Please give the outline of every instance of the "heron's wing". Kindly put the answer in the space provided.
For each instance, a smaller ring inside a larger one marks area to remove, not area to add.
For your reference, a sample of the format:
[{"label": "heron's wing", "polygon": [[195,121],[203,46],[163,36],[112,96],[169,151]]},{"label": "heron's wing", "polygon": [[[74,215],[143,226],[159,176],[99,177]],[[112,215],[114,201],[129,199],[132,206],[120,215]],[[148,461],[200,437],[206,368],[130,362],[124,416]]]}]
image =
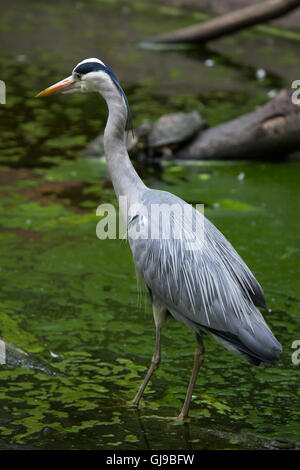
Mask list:
[{"label": "heron's wing", "polygon": [[[210,314],[216,309],[216,302],[225,316],[229,310],[239,316],[244,307],[243,302],[247,301],[259,305],[265,305],[263,290],[249,269],[232,246],[215,226],[200,213],[180,199],[168,192],[149,190],[144,193],[143,206],[147,212],[133,214],[129,223],[129,239],[135,263],[146,283],[156,295],[166,302],[167,307],[180,306],[199,321],[206,319],[205,323],[211,324]],[[162,216],[152,209],[159,205],[164,212]],[[145,238],[138,238],[144,229]]]},{"label": "heron's wing", "polygon": [[[273,336],[256,305],[265,305],[263,291],[251,272],[225,237],[200,213],[193,209],[187,213],[187,222],[176,215],[176,207],[184,210],[186,203],[172,194],[159,191],[148,190],[144,195],[143,203],[148,209],[148,214],[134,214],[129,232],[129,240],[136,266],[150,289],[176,318],[196,330],[200,326],[209,330],[225,332],[227,336],[232,335],[243,337],[259,336],[263,331],[266,336]],[[165,208],[173,206],[174,210],[170,215],[171,224],[173,231],[169,237],[162,236],[164,217],[153,216],[151,209],[156,204],[165,204]],[[130,233],[139,223],[148,230],[146,238],[130,238]],[[202,229],[194,234],[195,238],[189,238],[191,227],[197,226],[197,221]],[[177,238],[174,234],[178,235],[183,230],[182,238]],[[156,236],[152,236],[153,228]]]}]

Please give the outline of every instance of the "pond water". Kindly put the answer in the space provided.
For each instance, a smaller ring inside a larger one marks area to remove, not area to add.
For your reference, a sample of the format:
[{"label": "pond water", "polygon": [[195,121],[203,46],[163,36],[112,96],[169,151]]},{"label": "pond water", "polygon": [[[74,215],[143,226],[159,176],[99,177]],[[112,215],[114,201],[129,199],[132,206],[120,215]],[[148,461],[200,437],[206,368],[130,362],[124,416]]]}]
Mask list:
[{"label": "pond water", "polygon": [[[97,56],[112,66],[126,89],[136,126],[146,118],[153,120],[166,112],[199,110],[210,126],[234,117],[268,101],[271,92],[291,85],[286,63],[300,73],[295,43],[255,32],[248,32],[195,51],[152,51],[138,48],[137,43],[162,32],[200,20],[203,16],[141,2],[92,1],[84,2],[38,2],[17,0],[12,9],[7,6],[0,20],[0,42],[5,45],[0,60],[0,79],[5,80],[7,88],[7,104],[0,107],[0,239],[0,335],[7,343],[7,365],[0,366],[0,448],[87,449],[222,449],[295,447],[300,439],[299,366],[292,364],[292,342],[300,340],[299,289],[299,191],[298,164],[294,162],[202,162],[184,165],[180,162],[169,162],[162,165],[137,167],[150,187],[169,190],[191,203],[205,203],[205,213],[234,245],[264,288],[268,307],[263,315],[284,347],[279,365],[254,368],[232,356],[212,339],[206,339],[207,354],[195,389],[189,420],[185,425],[176,421],[184,398],[191,371],[194,351],[194,334],[182,325],[170,320],[164,329],[162,365],[146,390],[139,411],[130,405],[153,354],[155,332],[149,300],[139,294],[129,247],[124,241],[114,240],[99,241],[96,236],[96,207],[103,202],[116,202],[103,158],[90,160],[80,157],[85,145],[103,130],[106,117],[105,104],[94,96],[57,96],[44,100],[34,100],[35,93],[69,74],[74,65],[84,57]],[[256,77],[257,68],[270,63],[270,44],[283,54],[274,67],[266,68],[266,78],[260,82]],[[247,57],[248,46],[256,43],[260,64]],[[207,59],[213,60],[213,67],[204,66]],[[235,56],[231,50],[244,52]]]}]

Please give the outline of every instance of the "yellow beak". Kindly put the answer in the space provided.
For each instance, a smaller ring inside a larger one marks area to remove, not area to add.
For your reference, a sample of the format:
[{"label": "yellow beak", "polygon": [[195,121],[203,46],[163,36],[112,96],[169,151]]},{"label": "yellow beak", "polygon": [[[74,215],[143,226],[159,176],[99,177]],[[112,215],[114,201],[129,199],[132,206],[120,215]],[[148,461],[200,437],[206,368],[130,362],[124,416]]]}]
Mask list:
[{"label": "yellow beak", "polygon": [[36,95],[35,97],[40,97],[49,95],[54,93],[63,92],[68,90],[72,88],[76,81],[72,76],[70,76],[66,78],[47,88]]}]

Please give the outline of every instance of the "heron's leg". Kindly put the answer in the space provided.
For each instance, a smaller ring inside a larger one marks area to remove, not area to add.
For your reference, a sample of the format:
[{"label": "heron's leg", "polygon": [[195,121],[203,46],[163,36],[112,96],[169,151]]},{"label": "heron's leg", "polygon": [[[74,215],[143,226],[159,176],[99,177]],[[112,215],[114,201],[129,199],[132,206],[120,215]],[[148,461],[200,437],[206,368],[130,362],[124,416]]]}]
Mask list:
[{"label": "heron's leg", "polygon": [[133,402],[134,405],[138,405],[144,391],[153,373],[159,366],[161,359],[161,326],[156,327],[156,343],[154,353],[153,355],[151,364],[148,370],[144,380]]},{"label": "heron's leg", "polygon": [[187,419],[188,415],[192,396],[193,391],[196,381],[199,369],[202,364],[204,360],[205,352],[204,344],[200,335],[196,334],[197,343],[194,358],[194,364],[192,373],[187,392],[184,404],[181,412],[177,419],[182,420]]},{"label": "heron's leg", "polygon": [[148,370],[144,380],[140,387],[138,392],[133,401],[133,404],[137,406],[148,383],[153,373],[159,366],[161,359],[161,335],[162,325],[165,319],[166,315],[166,311],[165,307],[160,304],[155,298],[152,299],[153,313],[156,326],[156,343],[154,352],[151,364]]}]

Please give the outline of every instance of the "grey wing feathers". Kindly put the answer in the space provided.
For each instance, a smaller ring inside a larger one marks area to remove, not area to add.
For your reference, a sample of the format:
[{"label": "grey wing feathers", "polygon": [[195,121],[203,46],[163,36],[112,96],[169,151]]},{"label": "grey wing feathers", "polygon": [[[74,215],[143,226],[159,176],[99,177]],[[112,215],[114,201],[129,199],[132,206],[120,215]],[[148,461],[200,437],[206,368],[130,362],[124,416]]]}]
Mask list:
[{"label": "grey wing feathers", "polygon": [[[198,233],[192,250],[183,238],[179,239],[172,237],[139,239],[129,240],[136,266],[150,289],[176,319],[196,331],[207,331],[244,355],[260,360],[273,363],[278,360],[280,345],[274,337],[256,306],[265,306],[264,294],[261,287],[235,250],[222,234],[201,214],[193,209],[192,218],[204,223],[203,237]],[[151,217],[150,206],[158,202],[170,205],[178,204],[183,207],[186,203],[172,194],[161,191],[147,190],[143,198],[143,204],[149,207],[148,216],[148,226],[159,223]],[[180,224],[182,227],[182,221],[172,214],[171,219],[173,228]]]}]

